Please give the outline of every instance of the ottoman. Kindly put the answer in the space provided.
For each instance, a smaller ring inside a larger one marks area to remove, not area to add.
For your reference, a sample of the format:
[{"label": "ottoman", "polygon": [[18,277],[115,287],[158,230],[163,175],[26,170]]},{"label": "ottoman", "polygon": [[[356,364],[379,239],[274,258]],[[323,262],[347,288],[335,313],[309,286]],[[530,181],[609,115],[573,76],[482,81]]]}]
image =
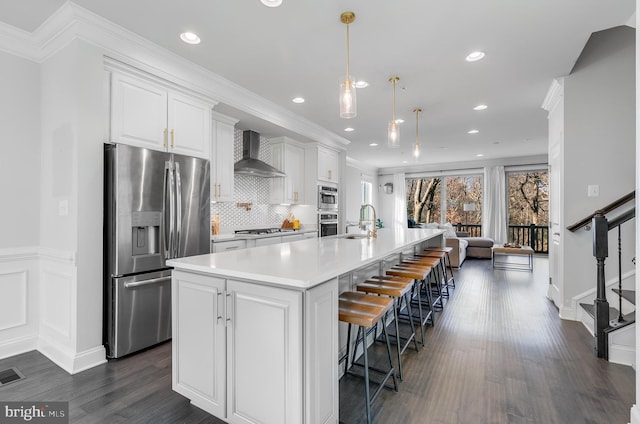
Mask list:
[{"label": "ottoman", "polygon": [[468,257],[481,258],[492,259],[492,248],[494,244],[494,240],[490,238],[482,237],[468,237],[464,239],[468,242],[466,254]]}]

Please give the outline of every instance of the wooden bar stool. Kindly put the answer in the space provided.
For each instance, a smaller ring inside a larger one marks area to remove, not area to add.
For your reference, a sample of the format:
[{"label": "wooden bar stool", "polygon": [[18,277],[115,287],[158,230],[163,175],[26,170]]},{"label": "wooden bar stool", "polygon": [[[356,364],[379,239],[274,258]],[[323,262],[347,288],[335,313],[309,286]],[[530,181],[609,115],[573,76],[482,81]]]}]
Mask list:
[{"label": "wooden bar stool", "polygon": [[[412,300],[415,296],[418,313],[418,320],[420,326],[421,342],[423,346],[425,345],[424,326],[430,323],[433,325],[433,308],[430,295],[427,290],[427,307],[428,311],[425,315],[423,311],[424,303],[421,296],[421,288],[431,272],[431,268],[426,266],[416,267],[405,267],[397,265],[385,271],[387,275],[391,276],[409,278],[415,280],[413,293],[411,295]],[[410,321],[416,319],[412,314],[407,317]]]},{"label": "wooden bar stool", "polygon": [[[409,338],[403,338],[400,336],[399,321],[399,312],[402,308],[403,299],[407,309],[408,314],[412,315],[410,294],[413,286],[413,280],[408,278],[400,279],[402,278],[384,277],[382,278],[371,278],[357,285],[357,290],[364,293],[385,296],[392,298],[394,303],[393,307],[395,327],[395,334],[397,349],[398,371],[399,378],[403,380],[403,371],[401,359],[402,355],[413,339],[415,350],[419,351],[413,320],[409,320],[411,331]],[[402,346],[402,340],[406,341]]]},{"label": "wooden bar stool", "polygon": [[446,267],[450,273],[450,278],[447,279],[447,284],[451,283],[451,287],[455,288],[455,281],[454,277],[453,268],[451,264],[450,254],[453,250],[453,248],[448,246],[439,246],[437,247],[429,247],[425,249],[425,252],[441,252],[445,254],[445,261]]},{"label": "wooden bar stool", "polygon": [[[435,295],[444,298],[448,298],[449,296],[448,286],[446,284],[446,277],[444,263],[441,259],[432,257],[430,257],[419,254],[406,259],[400,263],[409,264],[415,263],[417,264],[426,265],[434,268],[433,281],[435,284]],[[437,306],[443,306],[441,300]],[[429,286],[433,289],[433,284]]]},{"label": "wooden bar stool", "polygon": [[[352,366],[361,364],[356,363],[355,358],[359,342],[363,341],[363,362],[365,385],[365,399],[367,423],[371,424],[371,405],[384,387],[389,378],[393,378],[393,390],[397,392],[397,382],[392,360],[391,349],[386,327],[385,317],[387,312],[393,307],[393,299],[386,297],[370,295],[353,292],[347,292],[339,295],[339,320],[348,323],[347,348],[345,358],[345,375],[348,371],[348,365],[350,345],[351,325],[358,325],[358,330],[353,355]],[[374,330],[382,319],[382,329],[385,339],[390,370],[386,371],[369,366],[367,343],[367,335],[370,330]],[[385,375],[372,396],[370,395],[369,370]]]}]

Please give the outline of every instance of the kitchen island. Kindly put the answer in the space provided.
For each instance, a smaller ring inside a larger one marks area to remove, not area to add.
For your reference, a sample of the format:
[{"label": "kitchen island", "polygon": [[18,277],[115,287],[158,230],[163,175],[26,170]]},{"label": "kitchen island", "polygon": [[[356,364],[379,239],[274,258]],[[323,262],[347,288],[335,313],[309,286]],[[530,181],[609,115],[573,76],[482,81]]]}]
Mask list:
[{"label": "kitchen island", "polygon": [[382,270],[402,257],[428,245],[443,245],[442,230],[397,228],[379,230],[375,239],[348,235],[312,239],[235,251],[176,259],[167,262],[174,270],[172,279],[173,389],[191,400],[193,404],[230,423],[272,423],[285,424],[338,423],[338,312],[339,278],[345,275],[353,276],[358,269],[369,268]]}]

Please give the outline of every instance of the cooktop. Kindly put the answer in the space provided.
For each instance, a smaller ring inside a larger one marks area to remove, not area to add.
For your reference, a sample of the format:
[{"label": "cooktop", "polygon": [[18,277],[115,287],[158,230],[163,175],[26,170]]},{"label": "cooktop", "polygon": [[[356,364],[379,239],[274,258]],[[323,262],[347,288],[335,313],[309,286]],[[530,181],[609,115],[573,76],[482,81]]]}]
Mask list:
[{"label": "cooktop", "polygon": [[283,232],[288,232],[295,231],[294,229],[288,228],[263,228],[262,229],[258,229],[236,230],[234,234],[269,234]]}]

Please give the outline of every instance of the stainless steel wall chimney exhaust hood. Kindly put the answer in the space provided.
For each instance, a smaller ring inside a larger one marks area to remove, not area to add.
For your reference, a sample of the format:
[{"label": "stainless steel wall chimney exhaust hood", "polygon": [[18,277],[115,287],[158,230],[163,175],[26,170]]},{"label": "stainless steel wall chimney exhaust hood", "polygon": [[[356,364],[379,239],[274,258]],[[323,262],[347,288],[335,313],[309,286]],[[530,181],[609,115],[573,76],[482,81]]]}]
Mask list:
[{"label": "stainless steel wall chimney exhaust hood", "polygon": [[235,163],[234,168],[235,173],[269,178],[274,177],[283,177],[287,175],[274,167],[258,159],[260,142],[260,135],[256,132],[247,130],[243,132],[243,154],[242,159]]}]

